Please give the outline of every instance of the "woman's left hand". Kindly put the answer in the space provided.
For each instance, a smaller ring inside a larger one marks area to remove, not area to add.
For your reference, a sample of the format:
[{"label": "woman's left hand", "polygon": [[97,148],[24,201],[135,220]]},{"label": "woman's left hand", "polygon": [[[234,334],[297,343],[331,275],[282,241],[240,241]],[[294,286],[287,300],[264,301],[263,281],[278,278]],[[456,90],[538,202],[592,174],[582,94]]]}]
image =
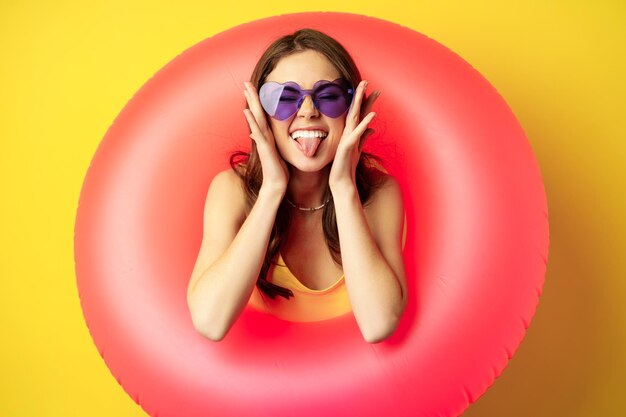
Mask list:
[{"label": "woman's left hand", "polygon": [[357,88],[353,101],[347,115],[345,127],[337,149],[336,155],[332,165],[329,177],[329,183],[331,190],[346,187],[356,187],[356,182],[355,175],[356,169],[364,143],[374,130],[368,127],[369,123],[372,121],[376,114],[370,111],[375,101],[380,96],[380,91],[376,91],[364,100],[363,99],[367,85],[367,81],[362,81]]}]

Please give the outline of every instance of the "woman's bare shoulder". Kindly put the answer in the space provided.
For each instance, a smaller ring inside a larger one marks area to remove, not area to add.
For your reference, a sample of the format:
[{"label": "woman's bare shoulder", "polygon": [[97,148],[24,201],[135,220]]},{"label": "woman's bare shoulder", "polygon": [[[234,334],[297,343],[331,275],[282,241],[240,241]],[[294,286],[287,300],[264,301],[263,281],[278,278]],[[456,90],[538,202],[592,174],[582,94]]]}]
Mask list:
[{"label": "woman's bare shoulder", "polygon": [[223,210],[227,210],[232,214],[245,215],[246,211],[246,203],[247,199],[242,180],[239,176],[233,169],[229,168],[218,173],[213,179],[210,185],[207,195],[206,207],[219,207]]},{"label": "woman's bare shoulder", "polygon": [[380,188],[382,189],[386,189],[388,193],[389,192],[394,191],[398,191],[400,190],[400,186],[398,180],[393,176],[387,173],[381,173],[380,176]]},{"label": "woman's bare shoulder", "polygon": [[381,176],[379,185],[370,199],[371,203],[364,207],[364,213],[371,231],[377,243],[383,252],[390,253],[391,247],[395,251],[400,251],[404,244],[405,224],[405,212],[400,184],[396,178],[384,172]]},{"label": "woman's bare shoulder", "polygon": [[395,213],[403,212],[402,193],[398,180],[390,174],[380,171],[374,173],[376,186],[374,187],[366,205],[364,207],[365,212],[373,218],[376,218]]},{"label": "woman's bare shoulder", "polygon": [[397,197],[400,196],[400,186],[398,180],[393,176],[379,169],[370,169],[368,173],[369,181],[372,185],[370,196],[368,200],[368,205],[379,203],[390,197],[390,195]]},{"label": "woman's bare shoulder", "polygon": [[242,184],[242,179],[234,169],[229,168],[222,171],[218,172],[212,180],[211,185],[215,184],[218,185],[233,186],[238,184],[240,189]]}]

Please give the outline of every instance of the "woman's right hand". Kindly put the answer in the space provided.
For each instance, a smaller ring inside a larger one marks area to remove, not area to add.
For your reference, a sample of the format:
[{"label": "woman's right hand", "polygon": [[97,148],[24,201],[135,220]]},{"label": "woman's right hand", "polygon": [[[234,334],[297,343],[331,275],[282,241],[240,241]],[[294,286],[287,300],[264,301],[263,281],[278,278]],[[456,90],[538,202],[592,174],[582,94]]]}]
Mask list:
[{"label": "woman's right hand", "polygon": [[244,94],[246,98],[249,108],[244,110],[245,116],[250,127],[251,132],[250,137],[256,144],[257,150],[262,167],[263,177],[263,182],[262,187],[269,187],[273,190],[277,190],[283,193],[286,191],[289,178],[289,173],[287,165],[283,158],[281,157],[275,144],[275,139],[272,131],[268,124],[255,87],[250,82],[245,82]]}]

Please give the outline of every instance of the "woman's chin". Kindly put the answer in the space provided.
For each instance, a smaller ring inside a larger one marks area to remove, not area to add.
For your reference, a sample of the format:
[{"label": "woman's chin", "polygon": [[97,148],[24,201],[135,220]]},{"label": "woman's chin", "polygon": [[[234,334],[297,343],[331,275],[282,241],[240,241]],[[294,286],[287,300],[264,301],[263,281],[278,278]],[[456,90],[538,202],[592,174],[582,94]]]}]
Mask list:
[{"label": "woman's chin", "polygon": [[291,152],[289,163],[295,170],[308,173],[318,172],[324,170],[332,162],[333,158],[329,156],[325,141],[322,142],[316,151],[313,155],[307,155],[303,152],[299,150],[295,150],[295,152]]},{"label": "woman's chin", "polygon": [[293,170],[305,173],[316,173],[324,170],[328,166],[331,161],[322,160],[322,158],[311,157],[307,157],[306,160],[301,160],[304,158],[298,158],[290,163]]}]

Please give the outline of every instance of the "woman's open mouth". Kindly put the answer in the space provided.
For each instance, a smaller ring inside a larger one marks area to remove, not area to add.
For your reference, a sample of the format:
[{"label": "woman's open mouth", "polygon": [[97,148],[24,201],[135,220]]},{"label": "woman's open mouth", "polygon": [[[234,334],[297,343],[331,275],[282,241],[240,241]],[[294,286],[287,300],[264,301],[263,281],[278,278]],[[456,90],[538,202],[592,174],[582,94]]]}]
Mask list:
[{"label": "woman's open mouth", "polygon": [[297,147],[305,156],[310,157],[314,156],[322,140],[323,140],[328,136],[328,132],[321,130],[297,130],[292,132],[290,136],[294,140]]}]

